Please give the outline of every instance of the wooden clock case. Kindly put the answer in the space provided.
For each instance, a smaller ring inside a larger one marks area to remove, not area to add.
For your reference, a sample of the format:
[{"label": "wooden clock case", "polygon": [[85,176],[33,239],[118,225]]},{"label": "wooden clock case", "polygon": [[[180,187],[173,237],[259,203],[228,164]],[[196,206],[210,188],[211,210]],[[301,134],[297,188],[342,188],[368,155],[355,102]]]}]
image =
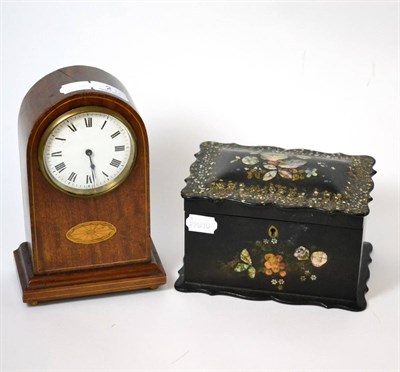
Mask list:
[{"label": "wooden clock case", "polygon": [[[38,302],[146,288],[156,288],[166,282],[166,275],[150,236],[149,173],[149,155],[147,135],[145,126],[124,86],[116,78],[104,71],[89,66],[71,66],[53,72],[36,83],[25,96],[21,106],[19,118],[19,140],[27,240],[14,253],[23,293],[23,301],[33,304]],[[38,151],[41,138],[47,127],[58,117],[70,109],[93,106],[109,109],[123,116],[131,126],[136,138],[137,154],[132,170],[123,183],[116,188],[100,196],[86,197],[71,196],[57,189],[47,181],[40,168]],[[67,239],[66,234],[72,227],[87,223],[95,227],[99,220],[115,226],[116,234],[105,241],[89,244],[77,244]],[[70,87],[65,91],[61,92],[63,87]]]}]

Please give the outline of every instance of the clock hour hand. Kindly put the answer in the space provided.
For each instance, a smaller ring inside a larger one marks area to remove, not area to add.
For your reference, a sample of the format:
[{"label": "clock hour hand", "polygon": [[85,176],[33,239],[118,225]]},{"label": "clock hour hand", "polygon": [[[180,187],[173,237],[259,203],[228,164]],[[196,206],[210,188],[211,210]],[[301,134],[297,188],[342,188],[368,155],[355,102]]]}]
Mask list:
[{"label": "clock hour hand", "polygon": [[93,180],[93,184],[95,187],[95,171],[94,173],[95,166],[92,160],[92,156],[93,154],[92,150],[88,149],[85,152],[85,153],[89,158],[90,162],[90,166]]}]

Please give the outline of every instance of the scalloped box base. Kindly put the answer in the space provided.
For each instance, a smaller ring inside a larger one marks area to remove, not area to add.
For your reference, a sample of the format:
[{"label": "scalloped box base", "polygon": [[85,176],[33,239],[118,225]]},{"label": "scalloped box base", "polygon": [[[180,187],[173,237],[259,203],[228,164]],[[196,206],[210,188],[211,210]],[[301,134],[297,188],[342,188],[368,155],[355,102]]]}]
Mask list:
[{"label": "scalloped box base", "polygon": [[271,300],[286,304],[299,305],[315,305],[327,308],[336,308],[354,311],[361,311],[365,309],[367,305],[365,294],[368,290],[367,283],[370,274],[368,265],[372,261],[370,255],[372,251],[372,246],[369,242],[364,242],[362,252],[360,264],[359,282],[354,300],[306,295],[292,293],[274,292],[249,289],[225,286],[219,286],[208,283],[196,283],[185,280],[185,267],[183,266],[179,272],[179,277],[175,284],[175,289],[181,292],[196,292],[211,295],[225,295],[250,300]]}]

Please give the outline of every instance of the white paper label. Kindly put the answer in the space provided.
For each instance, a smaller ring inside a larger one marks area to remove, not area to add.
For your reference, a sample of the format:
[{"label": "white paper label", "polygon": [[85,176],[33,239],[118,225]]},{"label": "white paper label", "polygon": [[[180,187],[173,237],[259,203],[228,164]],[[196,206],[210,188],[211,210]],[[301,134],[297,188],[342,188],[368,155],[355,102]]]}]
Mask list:
[{"label": "white paper label", "polygon": [[91,83],[88,81],[81,81],[77,82],[69,83],[61,86],[60,93],[67,94],[71,92],[82,90],[87,90],[91,89]]},{"label": "white paper label", "polygon": [[75,91],[84,90],[88,90],[92,89],[94,90],[106,92],[114,95],[119,97],[128,102],[128,97],[120,90],[114,87],[104,83],[95,81],[81,81],[75,82],[63,85],[60,89],[60,93],[67,94]]},{"label": "white paper label", "polygon": [[205,216],[193,214],[189,214],[188,218],[186,220],[186,226],[188,227],[189,231],[197,232],[209,234],[214,234],[214,233],[218,226],[217,222],[216,222],[214,217]]}]

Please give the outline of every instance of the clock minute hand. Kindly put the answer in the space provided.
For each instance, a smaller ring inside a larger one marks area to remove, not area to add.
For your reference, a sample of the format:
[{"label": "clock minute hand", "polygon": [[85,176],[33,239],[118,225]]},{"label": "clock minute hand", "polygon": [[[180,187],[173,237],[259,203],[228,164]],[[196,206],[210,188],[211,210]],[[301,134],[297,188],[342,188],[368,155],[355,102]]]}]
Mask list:
[{"label": "clock minute hand", "polygon": [[90,166],[93,179],[93,184],[95,187],[95,174],[94,172],[95,166],[92,160],[92,156],[93,154],[92,150],[88,149],[85,152],[85,153],[89,158],[90,162]]}]

